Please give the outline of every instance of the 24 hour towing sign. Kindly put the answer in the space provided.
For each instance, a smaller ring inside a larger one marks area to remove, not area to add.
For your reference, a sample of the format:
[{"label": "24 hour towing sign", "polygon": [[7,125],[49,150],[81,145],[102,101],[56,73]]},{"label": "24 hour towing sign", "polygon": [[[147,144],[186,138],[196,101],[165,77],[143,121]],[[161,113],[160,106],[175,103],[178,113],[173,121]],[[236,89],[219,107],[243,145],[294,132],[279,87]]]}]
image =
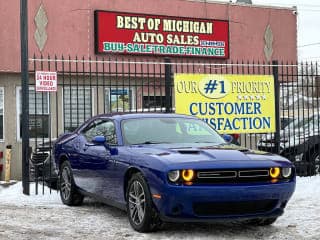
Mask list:
[{"label": "24 hour towing sign", "polygon": [[39,92],[56,92],[57,90],[57,72],[40,71],[36,71],[35,75],[35,79],[36,91]]},{"label": "24 hour towing sign", "polygon": [[207,122],[216,130],[221,133],[260,133],[275,132],[275,108],[274,79],[272,75],[219,75],[197,74],[176,74],[174,78],[175,96],[175,108],[177,113],[197,116]]},{"label": "24 hour towing sign", "polygon": [[201,19],[141,14],[101,11],[95,11],[95,47],[97,53],[112,53],[135,54],[168,55],[191,56],[204,57],[221,58],[225,59],[229,57],[229,22],[222,20]]}]

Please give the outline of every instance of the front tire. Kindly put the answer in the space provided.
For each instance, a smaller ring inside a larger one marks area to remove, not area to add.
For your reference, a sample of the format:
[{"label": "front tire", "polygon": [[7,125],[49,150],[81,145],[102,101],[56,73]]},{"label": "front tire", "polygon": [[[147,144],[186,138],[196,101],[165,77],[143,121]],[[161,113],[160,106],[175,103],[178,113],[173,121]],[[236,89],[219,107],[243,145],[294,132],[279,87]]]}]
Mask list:
[{"label": "front tire", "polygon": [[76,185],[75,185],[73,176],[70,164],[68,161],[64,161],[61,166],[60,170],[59,181],[60,196],[63,203],[70,206],[78,206],[82,204],[83,202],[84,197],[77,189]]},{"label": "front tire", "polygon": [[146,232],[155,231],[161,224],[158,214],[153,204],[149,188],[142,174],[140,173],[136,173],[130,178],[126,192],[127,206],[127,212],[130,224],[132,228],[139,232]]},{"label": "front tire", "polygon": [[314,149],[312,152],[309,163],[310,167],[310,173],[311,175],[315,175],[320,174],[320,155],[318,151],[317,150],[319,149]]}]

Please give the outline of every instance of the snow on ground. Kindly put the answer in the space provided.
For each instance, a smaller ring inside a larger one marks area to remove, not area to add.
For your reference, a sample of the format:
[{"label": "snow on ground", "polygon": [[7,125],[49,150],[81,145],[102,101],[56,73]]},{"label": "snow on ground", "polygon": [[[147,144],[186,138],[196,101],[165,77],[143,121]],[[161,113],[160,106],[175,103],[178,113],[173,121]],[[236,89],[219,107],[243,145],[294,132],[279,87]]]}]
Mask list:
[{"label": "snow on ground", "polygon": [[[80,239],[92,240],[109,239],[172,239],[213,239],[217,240],[236,239],[270,239],[274,240],[295,239],[309,239],[320,240],[320,176],[313,177],[298,177],[296,190],[286,209],[285,214],[278,219],[273,225],[264,227],[249,226],[237,223],[201,224],[166,224],[163,230],[154,233],[144,234],[135,232],[130,226],[125,212],[119,210],[97,202],[91,199],[86,200],[81,207],[67,207],[62,204],[58,192],[50,190],[39,185],[39,195],[34,195],[35,185],[30,185],[31,195],[27,196],[23,195],[21,182],[6,187],[0,183],[0,238],[9,240],[18,239],[28,240],[35,239],[63,240]],[[44,189],[45,194],[41,195]]]}]

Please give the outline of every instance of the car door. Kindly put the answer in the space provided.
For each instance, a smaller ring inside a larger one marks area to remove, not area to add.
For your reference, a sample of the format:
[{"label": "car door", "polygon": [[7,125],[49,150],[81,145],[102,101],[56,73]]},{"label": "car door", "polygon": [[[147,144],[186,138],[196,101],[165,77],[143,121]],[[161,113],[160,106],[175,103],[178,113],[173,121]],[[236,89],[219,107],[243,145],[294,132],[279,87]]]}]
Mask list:
[{"label": "car door", "polygon": [[105,199],[109,199],[113,201],[120,202],[123,198],[123,182],[124,175],[128,166],[122,157],[121,153],[119,153],[119,149],[116,129],[115,122],[111,120],[105,120],[100,126],[100,130],[98,131],[98,135],[102,135],[106,137],[106,144],[108,145],[108,149],[105,149],[110,153],[110,160],[109,158],[110,163],[107,168],[103,168],[101,173],[103,178],[102,189],[102,195]]},{"label": "car door", "polygon": [[[86,191],[100,196],[106,199],[117,201],[123,196],[123,190],[121,181],[125,172],[127,165],[121,164],[121,162],[118,154],[111,155],[111,148],[117,152],[117,135],[114,120],[103,118],[94,121],[89,127],[84,129],[79,136],[80,141],[79,148],[79,157],[81,168],[81,176],[80,180],[82,188]],[[106,145],[92,143],[92,139],[97,136],[106,136]]]},{"label": "car door", "polygon": [[76,183],[79,187],[88,192],[93,194],[102,195],[105,185],[104,180],[105,182],[104,174],[108,168],[111,168],[113,163],[110,160],[110,151],[106,149],[104,145],[92,143],[92,139],[96,136],[100,136],[103,135],[101,129],[104,123],[109,120],[105,119],[97,119],[91,123],[84,129],[80,132],[78,138],[79,168],[77,176],[75,178]]}]

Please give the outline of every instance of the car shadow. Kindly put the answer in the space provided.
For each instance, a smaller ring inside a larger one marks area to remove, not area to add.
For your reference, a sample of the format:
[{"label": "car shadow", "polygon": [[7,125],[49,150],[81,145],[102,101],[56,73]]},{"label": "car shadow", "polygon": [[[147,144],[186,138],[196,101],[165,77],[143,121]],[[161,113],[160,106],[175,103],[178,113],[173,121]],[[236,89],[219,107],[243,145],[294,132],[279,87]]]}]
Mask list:
[{"label": "car shadow", "polygon": [[[174,239],[189,238],[193,236],[197,238],[194,239],[203,238],[209,238],[216,239],[217,237],[229,239],[235,239],[235,235],[237,239],[248,239],[248,236],[253,239],[264,239],[276,237],[278,232],[282,230],[275,225],[267,226],[258,226],[248,225],[242,222],[237,221],[227,222],[220,222],[208,223],[165,223],[158,231],[147,234],[149,236],[161,238],[165,236],[170,236]],[[127,227],[126,231],[130,232],[135,235],[137,233],[130,227],[126,212],[117,208],[98,202],[95,200],[90,198],[86,198],[83,204],[83,207],[90,211],[103,213],[107,217],[118,218],[121,222],[129,224],[121,225]]]}]

